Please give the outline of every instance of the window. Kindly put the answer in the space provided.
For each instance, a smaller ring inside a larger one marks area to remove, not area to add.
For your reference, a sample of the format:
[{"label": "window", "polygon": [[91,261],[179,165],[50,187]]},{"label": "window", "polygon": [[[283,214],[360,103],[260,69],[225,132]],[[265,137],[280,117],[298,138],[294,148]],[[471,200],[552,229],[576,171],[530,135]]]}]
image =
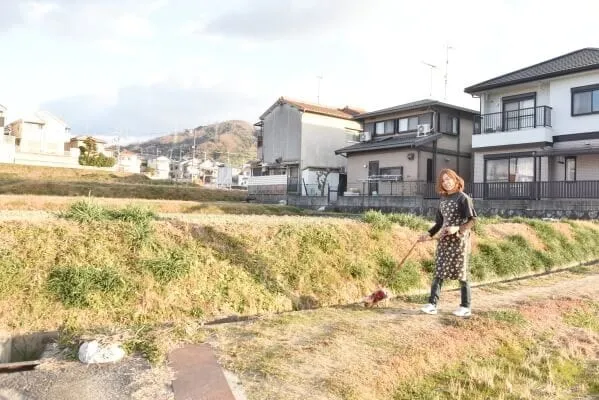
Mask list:
[{"label": "window", "polygon": [[534,157],[513,157],[502,159],[486,160],[486,171],[485,182],[530,182],[534,181]]},{"label": "window", "polygon": [[504,130],[516,130],[524,128],[535,127],[535,101],[536,94],[527,94],[529,95],[520,96],[516,98],[511,97],[503,100],[503,122]]},{"label": "window", "polygon": [[440,132],[447,133],[458,134],[459,128],[458,117],[444,113],[440,113],[439,120],[439,128]]},{"label": "window", "polygon": [[566,157],[565,162],[565,180],[568,181],[575,181],[576,179],[576,157]]},{"label": "window", "polygon": [[599,85],[595,85],[578,88],[572,88],[572,115],[582,115],[595,113],[599,113]]},{"label": "window", "polygon": [[389,134],[394,133],[394,120],[386,120],[388,121],[384,121],[376,122],[375,129],[375,133],[380,135],[383,134]]},{"label": "window", "polygon": [[398,180],[403,180],[403,167],[401,166],[399,167],[394,167],[380,168],[380,175],[394,176],[398,177]]},{"label": "window", "polygon": [[420,116],[413,116],[415,117],[410,117],[402,118],[398,120],[398,132],[402,132],[415,131],[417,128],[418,123],[419,125]]}]

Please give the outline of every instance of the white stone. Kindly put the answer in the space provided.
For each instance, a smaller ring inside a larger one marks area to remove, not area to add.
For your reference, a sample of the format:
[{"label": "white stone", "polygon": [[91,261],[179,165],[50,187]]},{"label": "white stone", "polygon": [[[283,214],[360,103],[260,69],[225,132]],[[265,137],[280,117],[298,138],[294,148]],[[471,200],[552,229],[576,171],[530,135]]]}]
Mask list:
[{"label": "white stone", "polygon": [[94,341],[86,342],[81,345],[78,353],[79,359],[82,363],[90,364],[97,363],[107,363],[120,361],[125,355],[125,351],[117,344],[113,344],[102,346],[95,339]]}]

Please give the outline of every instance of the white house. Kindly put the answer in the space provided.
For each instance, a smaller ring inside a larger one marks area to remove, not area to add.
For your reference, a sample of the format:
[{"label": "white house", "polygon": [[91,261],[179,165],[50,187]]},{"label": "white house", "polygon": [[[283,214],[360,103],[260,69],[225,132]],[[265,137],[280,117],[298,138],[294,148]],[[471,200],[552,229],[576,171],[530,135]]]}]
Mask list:
[{"label": "white house", "polygon": [[4,135],[2,135],[2,140],[0,140],[0,162],[7,163],[14,161],[15,145],[15,140],[14,136],[9,135],[10,131],[11,130],[7,127],[5,131],[4,124],[5,119],[4,114],[6,111],[6,107],[0,105],[0,128]]},{"label": "white house", "polygon": [[147,163],[147,167],[152,169],[153,171],[150,177],[154,179],[169,179],[170,175],[170,168],[171,160],[165,156],[153,157],[155,158],[148,159]]},{"label": "white house", "polygon": [[122,150],[119,155],[117,165],[117,170],[120,172],[137,173],[141,173],[141,160],[138,155],[127,150]]},{"label": "white house", "polygon": [[588,198],[599,197],[599,48],[585,48],[466,87],[465,92],[480,98],[481,120],[476,122],[472,143],[474,165],[473,176],[474,183],[483,183],[477,197],[494,198]]},{"label": "white house", "polygon": [[60,155],[65,155],[65,144],[69,142],[70,138],[70,127],[61,119],[46,111],[39,111],[27,117],[19,119],[9,124],[9,129],[10,135],[15,137],[16,148],[17,152],[30,153]]},{"label": "white house", "polygon": [[[267,185],[269,180],[263,176],[286,175],[287,189],[290,193],[310,194],[322,194],[318,179],[326,176],[325,185],[338,185],[340,174],[345,174],[346,158],[335,154],[335,150],[345,146],[349,138],[358,137],[361,131],[361,123],[352,118],[364,111],[348,107],[342,108],[329,107],[281,97],[260,116],[260,121],[254,125],[257,127],[259,169],[253,171],[260,171],[261,179],[250,179],[248,185],[256,184]],[[272,178],[273,185],[281,186],[281,177]]]}]

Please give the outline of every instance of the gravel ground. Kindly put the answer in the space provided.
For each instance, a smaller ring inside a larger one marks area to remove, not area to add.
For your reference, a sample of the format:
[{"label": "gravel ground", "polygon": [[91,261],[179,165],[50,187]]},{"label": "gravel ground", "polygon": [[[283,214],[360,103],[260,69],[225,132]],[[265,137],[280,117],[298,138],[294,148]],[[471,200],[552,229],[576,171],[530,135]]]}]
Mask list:
[{"label": "gravel ground", "polygon": [[119,400],[132,399],[174,400],[171,384],[173,377],[172,371],[165,367],[151,367],[147,360],[139,357],[129,357],[118,363],[112,364],[93,364],[89,365],[74,361],[54,359],[45,359],[40,366],[34,370],[14,373],[0,374],[0,400]]}]

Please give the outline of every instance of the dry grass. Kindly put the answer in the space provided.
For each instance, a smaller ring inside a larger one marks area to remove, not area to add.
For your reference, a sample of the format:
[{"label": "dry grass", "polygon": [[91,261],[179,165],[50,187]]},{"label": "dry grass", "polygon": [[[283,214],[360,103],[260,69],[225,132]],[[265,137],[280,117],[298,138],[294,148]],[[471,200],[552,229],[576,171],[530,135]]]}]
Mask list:
[{"label": "dry grass", "polygon": [[[522,235],[532,247],[537,250],[545,250],[545,246],[531,227],[517,223],[506,222],[490,225],[485,228],[485,233],[488,238],[492,240],[497,240],[499,241],[504,240],[508,237],[514,235]],[[566,225],[557,223],[553,226],[564,225]]]},{"label": "dry grass", "polygon": [[[479,315],[466,322],[443,315],[434,319],[415,314],[414,305],[395,300],[390,308],[369,310],[347,305],[358,301],[376,287],[384,268],[394,269],[393,261],[404,257],[418,231],[397,225],[383,231],[359,220],[305,216],[205,214],[179,214],[176,218],[150,221],[138,210],[105,213],[98,204],[89,213],[98,217],[85,223],[53,218],[38,222],[12,221],[0,224],[0,324],[15,332],[61,329],[70,332],[92,332],[117,327],[128,332],[128,348],[139,351],[158,361],[169,346],[181,341],[203,341],[208,333],[228,366],[241,373],[256,398],[384,398],[394,397],[403,381],[438,372],[469,355],[492,356],[502,342],[520,337],[524,328],[509,311],[500,315]],[[516,283],[504,290],[475,298],[477,310],[492,310],[501,306],[512,310],[531,295],[550,296],[539,287],[518,287]],[[408,291],[427,291],[430,274],[420,265],[434,254],[434,242],[421,243],[410,259],[417,280],[406,280]],[[513,227],[495,230],[492,237],[480,236],[480,241],[511,245],[493,252],[494,262],[513,260],[524,262],[513,250],[523,251],[522,243],[513,246]],[[256,322],[203,330],[200,323],[211,319],[255,314],[265,315]],[[593,294],[597,284],[580,284],[581,275],[572,274],[569,289],[577,296]],[[535,320],[519,309],[527,322],[540,325],[553,319]],[[279,312],[327,307],[301,313],[274,315]],[[590,244],[598,234],[594,229],[585,233]],[[543,226],[545,238],[551,238],[551,224]],[[484,382],[494,371],[489,371],[475,377]],[[454,292],[443,297],[457,303]],[[574,250],[578,244],[566,242]],[[399,274],[400,280],[410,277]]]},{"label": "dry grass", "polygon": [[[120,207],[132,205],[150,208],[157,213],[180,214],[216,214],[220,215],[229,214],[285,215],[291,215],[316,214],[308,210],[304,210],[289,206],[260,204],[237,202],[222,202],[218,201],[210,202],[183,201],[171,200],[157,200],[133,198],[93,198],[94,203],[107,207]],[[0,210],[45,211],[63,211],[67,209],[75,202],[89,199],[89,197],[79,196],[42,196],[20,195],[0,195]]]},{"label": "dry grass", "polygon": [[[391,309],[368,311],[358,308],[328,309],[264,318],[256,322],[211,328],[212,340],[226,366],[241,374],[245,387],[251,398],[270,399],[412,399],[418,392],[422,398],[434,398],[435,388],[444,387],[446,392],[438,398],[503,398],[509,393],[518,398],[556,398],[573,392],[571,387],[578,383],[578,393],[598,387],[591,382],[585,382],[582,376],[584,363],[597,357],[599,335],[593,332],[574,329],[562,322],[564,315],[588,306],[578,300],[544,300],[520,305],[513,303],[501,313],[481,313],[468,320],[458,320],[446,316],[432,317],[414,314],[406,303],[395,302]],[[510,366],[512,361],[525,375]],[[431,392],[427,379],[434,379]],[[539,373],[539,369],[549,368],[549,373]],[[491,363],[479,362],[486,359],[496,361]]]},{"label": "dry grass", "polygon": [[3,180],[33,180],[56,181],[82,181],[105,182],[128,183],[146,183],[151,182],[149,178],[142,174],[137,174],[90,170],[73,168],[59,168],[23,165],[11,164],[4,164],[0,163],[0,178]]},{"label": "dry grass", "polygon": [[16,165],[12,164],[0,164],[0,194],[20,194],[44,196],[87,196],[119,198],[159,199],[168,200],[209,201],[243,201],[247,196],[247,192],[235,190],[217,190],[188,185],[173,184],[169,181],[154,181],[142,174],[129,174],[101,171]]}]

